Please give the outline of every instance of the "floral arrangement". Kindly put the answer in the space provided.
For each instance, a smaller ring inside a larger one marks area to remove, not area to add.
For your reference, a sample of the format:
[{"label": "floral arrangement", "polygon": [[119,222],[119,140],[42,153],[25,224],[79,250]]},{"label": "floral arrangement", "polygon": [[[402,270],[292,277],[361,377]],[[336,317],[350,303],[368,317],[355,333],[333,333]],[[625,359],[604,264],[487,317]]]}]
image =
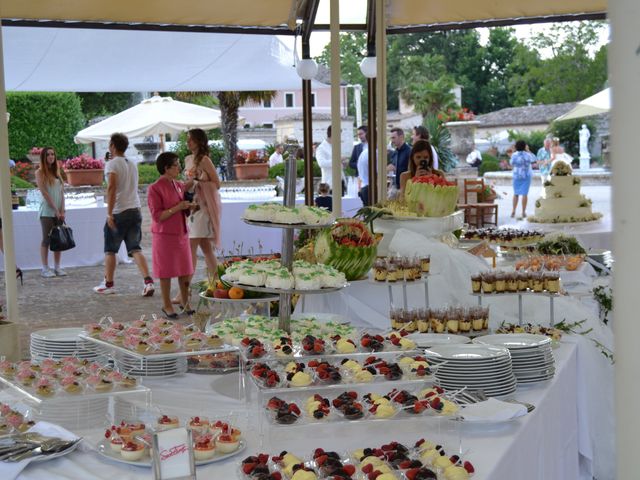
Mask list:
[{"label": "floral arrangement", "polygon": [[14,174],[18,177],[24,180],[29,181],[33,167],[32,163],[26,162],[16,162],[14,169]]},{"label": "floral arrangement", "polygon": [[572,169],[570,165],[563,161],[559,160],[554,163],[550,173],[553,176],[567,176],[572,174]]},{"label": "floral arrangement", "polygon": [[263,150],[251,150],[249,151],[239,150],[236,155],[235,162],[237,164],[246,164],[267,163],[269,158],[265,155]]},{"label": "floral arrangement", "polygon": [[43,149],[43,147],[33,147],[29,152],[29,154],[34,155],[40,155]]},{"label": "floral arrangement", "polygon": [[83,169],[87,170],[100,169],[104,169],[104,162],[101,160],[95,159],[90,156],[86,154],[82,154],[78,156],[68,160],[63,163],[63,168],[66,170],[79,170]]},{"label": "floral arrangement", "polygon": [[475,119],[475,115],[472,111],[467,108],[454,109],[450,108],[445,112],[438,113],[438,119],[443,122],[462,121],[470,121]]}]

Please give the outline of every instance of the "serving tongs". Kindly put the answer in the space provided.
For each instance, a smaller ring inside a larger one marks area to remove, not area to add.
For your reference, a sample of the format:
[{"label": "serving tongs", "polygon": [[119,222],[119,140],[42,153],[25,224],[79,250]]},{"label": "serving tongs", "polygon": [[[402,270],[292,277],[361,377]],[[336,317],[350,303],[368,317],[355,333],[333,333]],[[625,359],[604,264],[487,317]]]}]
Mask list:
[{"label": "serving tongs", "polygon": [[56,437],[49,437],[43,436],[34,432],[29,432],[6,437],[0,440],[0,461],[7,461],[12,462],[19,461],[36,456],[56,453],[72,447],[83,439],[66,440]]}]

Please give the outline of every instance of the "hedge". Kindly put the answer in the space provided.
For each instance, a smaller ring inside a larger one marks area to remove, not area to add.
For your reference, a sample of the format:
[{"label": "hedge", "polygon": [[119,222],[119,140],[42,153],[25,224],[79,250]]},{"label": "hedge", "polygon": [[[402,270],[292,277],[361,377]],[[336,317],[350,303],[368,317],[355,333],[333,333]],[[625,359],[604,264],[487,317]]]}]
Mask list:
[{"label": "hedge", "polygon": [[[284,162],[274,166],[269,169],[269,178],[274,179],[278,176],[284,178],[285,163]],[[297,172],[296,175],[298,179],[304,177],[304,160],[297,160],[296,170]],[[316,160],[314,158],[313,165],[313,173],[314,177],[321,177],[321,171],[319,166]]]},{"label": "hedge", "polygon": [[75,93],[55,92],[8,92],[7,97],[7,111],[11,114],[8,126],[9,136],[9,148],[10,158],[16,160],[24,158],[32,147],[40,147],[51,146],[55,148],[59,158],[66,158],[78,155],[82,150],[81,146],[75,144],[73,138],[84,126],[85,122],[79,99]]},{"label": "hedge", "polygon": [[495,157],[486,153],[482,153],[482,162],[478,168],[479,176],[484,176],[485,172],[501,171],[500,165],[500,161]]},{"label": "hedge", "polygon": [[160,175],[155,164],[138,164],[138,169],[139,185],[148,185],[154,183],[160,176]]}]

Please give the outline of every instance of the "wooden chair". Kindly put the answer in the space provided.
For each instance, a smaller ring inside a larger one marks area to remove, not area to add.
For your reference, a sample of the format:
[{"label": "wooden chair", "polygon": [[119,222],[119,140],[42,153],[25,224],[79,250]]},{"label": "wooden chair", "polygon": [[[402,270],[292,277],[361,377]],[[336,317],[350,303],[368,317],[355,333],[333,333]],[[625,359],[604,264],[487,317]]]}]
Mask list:
[{"label": "wooden chair", "polygon": [[[482,228],[486,226],[498,226],[498,205],[491,203],[482,203],[478,201],[484,191],[485,187],[483,179],[464,179],[464,204],[458,205],[459,208],[464,210],[465,219],[464,220],[468,225],[477,228]],[[475,202],[469,203],[469,197],[475,194]]]}]

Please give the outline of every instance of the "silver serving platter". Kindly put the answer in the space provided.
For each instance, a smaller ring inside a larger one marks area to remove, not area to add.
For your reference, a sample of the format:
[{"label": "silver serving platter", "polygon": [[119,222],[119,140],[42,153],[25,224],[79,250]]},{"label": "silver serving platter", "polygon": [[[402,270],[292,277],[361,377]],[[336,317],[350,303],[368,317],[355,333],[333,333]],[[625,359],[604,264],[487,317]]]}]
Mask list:
[{"label": "silver serving platter", "polygon": [[334,220],[332,219],[330,223],[313,225],[301,223],[292,224],[288,224],[269,222],[264,222],[245,219],[243,217],[243,221],[248,224],[254,226],[271,228],[290,229],[321,229],[329,227],[333,224]]}]

